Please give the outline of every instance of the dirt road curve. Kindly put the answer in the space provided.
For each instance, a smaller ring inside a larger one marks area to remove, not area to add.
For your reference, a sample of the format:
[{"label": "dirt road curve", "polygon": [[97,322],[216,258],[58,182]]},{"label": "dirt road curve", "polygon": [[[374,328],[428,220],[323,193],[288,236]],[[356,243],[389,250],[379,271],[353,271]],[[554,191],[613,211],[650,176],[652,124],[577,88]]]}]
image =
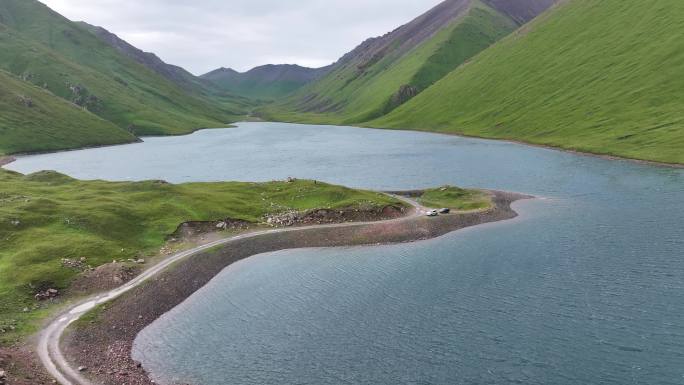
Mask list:
[{"label": "dirt road curve", "polygon": [[[358,226],[365,223],[356,222],[351,223],[305,226],[307,227],[267,230],[254,232],[212,242],[171,256],[149,269],[139,276],[118,288],[92,297],[74,306],[57,318],[44,329],[40,335],[38,343],[38,354],[42,363],[50,374],[62,385],[92,385],[90,381],[81,374],[78,369],[70,366],[60,349],[60,340],[67,327],[85,314],[99,305],[108,302],[137,287],[152,277],[163,271],[175,262],[214,247],[249,238],[254,238],[267,234],[289,232],[294,232],[319,228]],[[409,204],[414,208],[409,215],[396,219],[367,223],[386,223],[400,220],[404,222],[407,218],[424,217],[426,210],[415,201],[401,196],[391,195]]]}]

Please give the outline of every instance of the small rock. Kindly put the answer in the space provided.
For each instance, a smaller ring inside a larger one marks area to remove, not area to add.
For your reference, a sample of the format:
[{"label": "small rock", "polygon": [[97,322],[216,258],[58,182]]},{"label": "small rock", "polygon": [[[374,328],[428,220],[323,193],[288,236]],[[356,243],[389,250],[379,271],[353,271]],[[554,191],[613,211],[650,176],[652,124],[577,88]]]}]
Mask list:
[{"label": "small rock", "polygon": [[85,268],[86,260],[83,256],[80,260],[76,260],[67,258],[63,258],[61,262],[63,267],[67,268],[83,270]]},{"label": "small rock", "polygon": [[145,259],[139,259],[135,262],[138,264],[145,264],[146,260],[145,262]]},{"label": "small rock", "polygon": [[23,95],[19,97],[19,102],[25,106],[30,108],[34,106],[34,103],[31,97],[29,96],[23,96]]},{"label": "small rock", "polygon": [[59,296],[59,292],[57,289],[51,288],[43,292],[40,292],[35,295],[35,299],[41,301],[50,299],[55,298]]},{"label": "small rock", "polygon": [[79,372],[82,372],[87,371],[87,367],[83,366],[79,366],[78,369]]}]

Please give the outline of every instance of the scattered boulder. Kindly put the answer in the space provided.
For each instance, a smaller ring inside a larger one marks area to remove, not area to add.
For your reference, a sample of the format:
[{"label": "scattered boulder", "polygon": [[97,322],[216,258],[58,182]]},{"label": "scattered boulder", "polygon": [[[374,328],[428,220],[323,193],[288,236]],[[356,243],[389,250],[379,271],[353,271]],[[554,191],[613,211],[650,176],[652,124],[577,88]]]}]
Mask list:
[{"label": "scattered boulder", "polygon": [[90,92],[85,86],[81,85],[76,85],[67,83],[67,88],[71,91],[72,95],[71,102],[90,111],[98,111],[102,106],[102,100],[96,96],[90,93]]},{"label": "scattered boulder", "polygon": [[[0,320],[0,334],[2,334],[16,330],[18,323],[16,319],[6,319],[4,320]],[[4,364],[0,361],[0,365]]]},{"label": "scattered boulder", "polygon": [[247,221],[227,218],[222,220],[209,222],[202,222],[198,221],[186,222],[180,225],[173,234],[169,238],[172,242],[176,242],[180,240],[188,240],[195,239],[200,236],[218,231],[233,230],[244,230],[249,229],[252,225],[252,223]]},{"label": "scattered boulder", "polygon": [[78,270],[84,270],[87,266],[87,261],[85,257],[81,257],[79,260],[67,258],[63,258],[61,262],[63,267]]},{"label": "scattered boulder", "polygon": [[[85,269],[72,283],[69,288],[70,292],[79,293],[87,293],[110,290],[119,286],[124,283],[129,281],[139,273],[140,267],[117,262],[105,264],[93,269],[89,268]],[[130,262],[138,265],[137,260]]]},{"label": "scattered boulder", "polygon": [[0,385],[6,385],[7,377],[6,372],[4,370],[0,369]]},{"label": "scattered boulder", "polygon": [[420,91],[417,87],[410,85],[402,85],[398,91],[394,94],[393,94],[388,103],[385,110],[389,112],[407,102],[414,97],[420,93]]},{"label": "scattered boulder", "polygon": [[41,301],[47,300],[55,298],[59,296],[59,292],[57,289],[51,288],[45,291],[41,292],[40,292],[35,295],[35,299]]},{"label": "scattered boulder", "polygon": [[265,221],[268,225],[275,226],[283,226],[287,227],[292,226],[298,222],[300,218],[300,214],[296,211],[287,211],[287,212],[276,214],[270,214],[265,217]]},{"label": "scattered boulder", "polygon": [[26,107],[30,108],[34,106],[34,103],[31,97],[29,96],[22,95],[20,96],[19,97],[19,102]]}]

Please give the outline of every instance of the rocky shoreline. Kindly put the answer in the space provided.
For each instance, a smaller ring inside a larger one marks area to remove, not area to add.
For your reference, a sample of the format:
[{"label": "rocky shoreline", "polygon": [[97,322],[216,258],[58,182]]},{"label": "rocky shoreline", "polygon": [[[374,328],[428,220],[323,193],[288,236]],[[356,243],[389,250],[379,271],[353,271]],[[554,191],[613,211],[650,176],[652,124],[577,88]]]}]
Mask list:
[{"label": "rocky shoreline", "polygon": [[302,228],[297,231],[267,233],[255,237],[236,240],[210,251],[181,260],[172,267],[108,304],[102,309],[94,321],[77,323],[64,336],[61,349],[74,368],[78,368],[96,383],[108,385],[150,385],[154,384],[141,364],[131,358],[133,342],[140,331],[204,286],[228,265],[254,255],[283,249],[401,243],[434,238],[462,228],[514,218],[518,214],[510,207],[514,201],[531,198],[521,194],[492,191],[494,207],[486,211],[448,215],[431,218],[414,216],[376,223],[347,224],[321,228]]},{"label": "rocky shoreline", "polygon": [[17,159],[15,158],[10,156],[4,157],[0,156],[0,167],[2,167],[11,163],[15,161]]}]

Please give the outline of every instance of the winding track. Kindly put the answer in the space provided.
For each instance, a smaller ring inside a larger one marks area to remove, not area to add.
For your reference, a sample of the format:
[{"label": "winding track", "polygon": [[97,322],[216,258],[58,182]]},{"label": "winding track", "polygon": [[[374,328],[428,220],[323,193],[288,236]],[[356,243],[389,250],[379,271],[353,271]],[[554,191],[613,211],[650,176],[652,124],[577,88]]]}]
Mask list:
[{"label": "winding track", "polygon": [[403,201],[413,207],[412,212],[407,216],[384,221],[362,222],[307,226],[303,227],[257,231],[219,240],[185,251],[170,256],[127,283],[111,291],[93,296],[73,306],[49,324],[40,334],[37,349],[40,360],[50,375],[62,385],[92,385],[92,382],[87,379],[76,369],[70,366],[60,349],[60,340],[67,327],[100,304],[106,303],[139,286],[152,277],[163,271],[175,262],[214,247],[227,244],[238,240],[256,237],[271,233],[294,232],[308,229],[337,227],[356,226],[366,224],[398,221],[413,217],[419,217],[424,215],[427,209],[412,199],[393,194],[387,194],[393,197]]}]

